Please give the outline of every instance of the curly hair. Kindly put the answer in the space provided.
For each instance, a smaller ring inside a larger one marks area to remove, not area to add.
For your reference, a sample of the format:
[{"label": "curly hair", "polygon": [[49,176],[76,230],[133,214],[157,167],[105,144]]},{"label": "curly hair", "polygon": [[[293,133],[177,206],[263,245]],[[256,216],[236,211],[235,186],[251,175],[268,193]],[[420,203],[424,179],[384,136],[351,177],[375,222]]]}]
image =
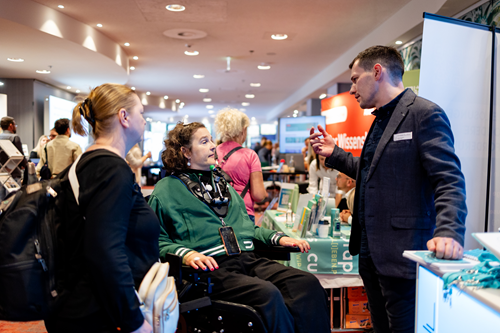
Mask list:
[{"label": "curly hair", "polygon": [[221,139],[221,142],[232,141],[243,133],[244,130],[250,125],[250,121],[247,115],[237,109],[225,108],[218,112],[214,122],[216,129],[217,136]]},{"label": "curly hair", "polygon": [[200,128],[205,128],[204,124],[197,122],[193,122],[185,125],[181,120],[168,134],[165,144],[166,149],[162,152],[162,160],[164,167],[168,173],[187,169],[187,160],[181,150],[181,146],[191,150],[192,142],[192,135]]}]

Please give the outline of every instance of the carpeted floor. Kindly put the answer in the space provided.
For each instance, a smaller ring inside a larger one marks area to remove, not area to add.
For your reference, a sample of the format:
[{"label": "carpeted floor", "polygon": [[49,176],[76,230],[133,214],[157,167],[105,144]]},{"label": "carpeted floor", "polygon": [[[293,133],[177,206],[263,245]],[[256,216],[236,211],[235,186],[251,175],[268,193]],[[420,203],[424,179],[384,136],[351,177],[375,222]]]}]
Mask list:
[{"label": "carpeted floor", "polygon": [[5,333],[22,333],[26,332],[37,333],[47,333],[45,326],[43,321],[21,322],[16,322],[0,321],[0,332]]}]

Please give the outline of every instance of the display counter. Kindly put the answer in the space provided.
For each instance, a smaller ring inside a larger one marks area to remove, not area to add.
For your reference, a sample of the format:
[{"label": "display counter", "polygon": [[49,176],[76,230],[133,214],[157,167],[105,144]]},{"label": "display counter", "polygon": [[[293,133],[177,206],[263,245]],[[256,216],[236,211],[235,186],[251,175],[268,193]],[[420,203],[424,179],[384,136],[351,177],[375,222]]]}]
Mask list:
[{"label": "display counter", "polygon": [[[330,237],[326,238],[309,237],[304,239],[308,241],[311,247],[309,253],[291,253],[290,266],[301,270],[309,272],[317,276],[324,288],[333,288],[363,286],[362,281],[358,274],[358,256],[350,256],[348,248],[349,240],[342,238],[335,239]],[[283,232],[291,237],[299,239],[300,237],[294,232],[286,228],[282,217],[279,216],[284,213],[273,210],[265,212],[262,224],[262,227]],[[342,233],[346,235],[350,233],[350,226],[342,226]]]},{"label": "display counter", "polygon": [[461,286],[454,285],[443,291],[443,285],[442,272],[427,265],[417,264],[417,293],[416,316],[416,332],[421,333],[438,332],[442,333],[455,332],[493,332],[500,331],[500,290],[487,288],[485,289],[476,289],[472,287]]}]

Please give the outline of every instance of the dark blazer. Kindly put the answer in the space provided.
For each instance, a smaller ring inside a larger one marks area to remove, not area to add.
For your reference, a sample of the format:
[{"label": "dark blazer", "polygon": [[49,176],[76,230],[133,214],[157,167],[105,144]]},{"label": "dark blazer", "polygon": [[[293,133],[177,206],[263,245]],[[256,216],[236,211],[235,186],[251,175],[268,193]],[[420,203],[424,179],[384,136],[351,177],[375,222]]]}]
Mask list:
[{"label": "dark blazer", "polygon": [[[454,140],[449,121],[444,111],[438,105],[415,95],[409,88],[401,98],[393,113],[376,149],[371,166],[365,180],[365,223],[370,253],[376,268],[381,275],[405,278],[415,278],[416,274],[415,264],[402,256],[403,250],[427,250],[426,242],[434,237],[451,237],[462,245],[465,231],[465,221],[467,213],[464,177],[460,169],[460,162],[454,151]],[[336,146],[333,153],[326,161],[326,165],[342,172],[355,179],[360,177],[360,159]],[[361,238],[361,227],[359,221],[359,214],[354,213],[349,248],[351,255],[359,255]],[[361,181],[356,183],[354,211],[358,212]],[[406,133],[406,139],[394,140],[394,135]]]}]

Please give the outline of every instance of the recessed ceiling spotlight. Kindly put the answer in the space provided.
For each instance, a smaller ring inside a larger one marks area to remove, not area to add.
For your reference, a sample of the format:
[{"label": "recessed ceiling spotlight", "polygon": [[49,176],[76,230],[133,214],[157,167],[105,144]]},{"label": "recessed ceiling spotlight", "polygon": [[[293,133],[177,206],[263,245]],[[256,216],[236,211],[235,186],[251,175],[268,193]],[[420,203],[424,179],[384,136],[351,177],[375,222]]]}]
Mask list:
[{"label": "recessed ceiling spotlight", "polygon": [[2,82],[0,82],[0,86],[3,86],[5,84]]},{"label": "recessed ceiling spotlight", "polygon": [[99,23],[97,24],[96,25],[96,26],[101,28],[102,26],[103,28],[103,25]]},{"label": "recessed ceiling spotlight", "polygon": [[166,100],[169,98],[166,94],[163,98]]},{"label": "recessed ceiling spotlight", "polygon": [[76,93],[80,93],[81,91],[77,89],[76,92]]},{"label": "recessed ceiling spotlight", "polygon": [[36,70],[36,73],[43,74],[48,74],[51,72],[48,70]]},{"label": "recessed ceiling spotlight", "polygon": [[179,106],[181,108],[183,108],[185,104],[184,102],[181,102]]},{"label": "recessed ceiling spotlight", "polygon": [[255,117],[251,117],[251,120],[256,120],[256,118]]},{"label": "recessed ceiling spotlight", "polygon": [[208,113],[210,114],[212,114],[216,111],[212,110],[209,110]]},{"label": "recessed ceiling spotlight", "polygon": [[24,59],[20,58],[7,58],[8,61],[15,62],[24,62]]},{"label": "recessed ceiling spotlight", "polygon": [[66,89],[69,89],[67,90],[71,89],[71,86],[67,86]]},{"label": "recessed ceiling spotlight", "polygon": [[196,79],[201,79],[205,77],[205,75],[200,74],[196,74],[192,76]]},{"label": "recessed ceiling spotlight", "polygon": [[134,56],[133,59],[134,60],[138,60],[139,59],[138,56]]},{"label": "recessed ceiling spotlight", "polygon": [[248,102],[242,102],[241,105],[245,107],[249,106],[251,104]]},{"label": "recessed ceiling spotlight", "polygon": [[130,70],[135,70],[135,67],[134,66],[130,66]]},{"label": "recessed ceiling spotlight", "polygon": [[255,95],[253,94],[246,94],[245,97],[251,99],[255,97]]},{"label": "recessed ceiling spotlight", "polygon": [[176,99],[175,103],[176,101],[176,103],[180,103],[180,99]]},{"label": "recessed ceiling spotlight", "polygon": [[395,44],[399,45],[403,44],[403,42],[398,40],[398,41],[395,42]]},{"label": "recessed ceiling spotlight", "polygon": [[130,43],[126,42],[125,44],[124,42],[124,46],[130,46]]},{"label": "recessed ceiling spotlight", "polygon": [[149,95],[147,96],[151,95],[151,92],[147,91],[149,92],[146,92],[146,95]]},{"label": "recessed ceiling spotlight", "polygon": [[197,51],[190,51],[186,50],[184,53],[186,54],[184,55],[193,56],[199,55],[199,52]]},{"label": "recessed ceiling spotlight", "polygon": [[62,5],[58,5],[58,8],[64,9],[65,7]]},{"label": "recessed ceiling spotlight", "polygon": [[199,92],[204,93],[210,92],[209,91],[209,89],[205,88],[201,88],[200,87]]},{"label": "recessed ceiling spotlight", "polygon": [[212,109],[215,107],[212,105],[206,105],[206,108],[208,109]]},{"label": "recessed ceiling spotlight", "polygon": [[246,109],[244,108],[240,108],[239,111],[244,112],[246,112]]},{"label": "recessed ceiling spotlight", "polygon": [[297,114],[293,114],[293,117],[297,117]]},{"label": "recessed ceiling spotlight", "polygon": [[184,6],[177,4],[173,4],[171,5],[167,5],[166,8],[167,10],[177,12],[183,11],[185,10],[185,6]]},{"label": "recessed ceiling spotlight", "polygon": [[131,87],[131,90],[135,91],[137,89],[135,87]]},{"label": "recessed ceiling spotlight", "polygon": [[294,110],[294,114],[297,114],[299,111],[298,110]]},{"label": "recessed ceiling spotlight", "polygon": [[212,101],[212,99],[210,98],[203,98],[203,102],[207,102],[207,103]]},{"label": "recessed ceiling spotlight", "polygon": [[258,64],[258,69],[263,70],[268,70],[272,67],[270,65],[263,63],[259,65]]},{"label": "recessed ceiling spotlight", "polygon": [[323,99],[328,95],[324,93],[320,95],[319,98],[319,99]]},{"label": "recessed ceiling spotlight", "polygon": [[271,38],[275,40],[283,40],[288,38],[289,37],[285,34],[275,34],[271,35]]},{"label": "recessed ceiling spotlight", "polygon": [[250,83],[250,86],[253,87],[259,87],[262,85],[259,83]]}]

